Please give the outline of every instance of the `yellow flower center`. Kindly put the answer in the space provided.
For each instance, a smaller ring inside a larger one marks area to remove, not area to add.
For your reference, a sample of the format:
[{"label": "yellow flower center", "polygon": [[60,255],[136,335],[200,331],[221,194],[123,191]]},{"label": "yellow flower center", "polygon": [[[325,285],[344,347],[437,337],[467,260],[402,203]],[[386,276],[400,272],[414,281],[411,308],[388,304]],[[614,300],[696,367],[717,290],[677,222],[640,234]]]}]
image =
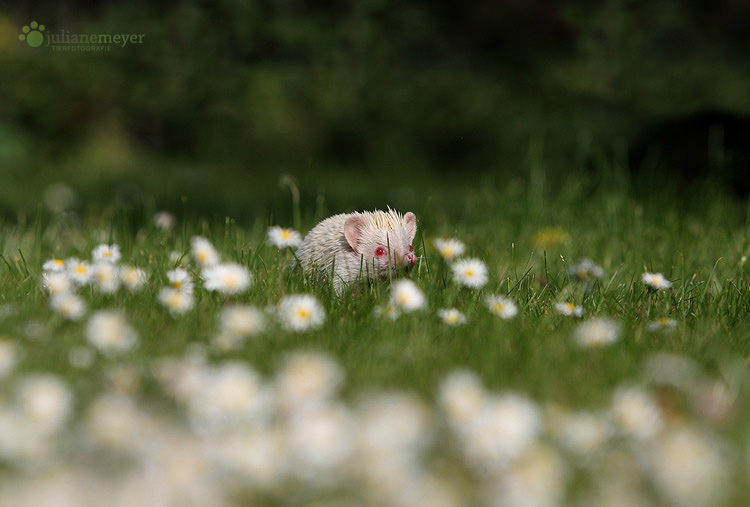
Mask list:
[{"label": "yellow flower center", "polygon": [[494,311],[499,313],[503,312],[504,308],[505,307],[503,303],[495,303],[493,306]]},{"label": "yellow flower center", "polygon": [[445,258],[452,257],[454,252],[452,248],[448,247],[443,247],[443,249],[441,249],[441,255]]},{"label": "yellow flower center", "polygon": [[308,309],[304,308],[300,308],[296,311],[298,319],[303,320],[305,321],[310,319],[311,315],[311,313]]},{"label": "yellow flower center", "polygon": [[568,311],[574,311],[576,307],[575,306],[574,304],[570,303],[566,303],[566,307]]},{"label": "yellow flower center", "polygon": [[473,269],[470,268],[465,270],[465,276],[470,278],[474,276],[475,274]]},{"label": "yellow flower center", "polygon": [[281,234],[282,239],[286,240],[290,239],[291,235],[291,233],[290,231],[286,229],[282,229]]},{"label": "yellow flower center", "polygon": [[53,262],[54,265],[60,267],[64,267],[64,261],[59,259],[54,259]]},{"label": "yellow flower center", "polygon": [[80,264],[75,267],[75,272],[82,275],[86,274],[87,270],[86,266],[81,264]]},{"label": "yellow flower center", "polygon": [[182,295],[178,292],[174,292],[169,295],[167,302],[168,307],[171,309],[179,308],[181,306],[182,300]]}]

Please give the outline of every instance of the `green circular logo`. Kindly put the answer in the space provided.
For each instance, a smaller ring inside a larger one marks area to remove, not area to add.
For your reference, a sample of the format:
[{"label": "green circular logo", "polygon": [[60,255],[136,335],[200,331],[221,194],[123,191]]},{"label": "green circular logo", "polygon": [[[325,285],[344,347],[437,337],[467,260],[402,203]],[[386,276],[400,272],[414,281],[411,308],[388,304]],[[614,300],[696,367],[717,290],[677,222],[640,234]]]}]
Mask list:
[{"label": "green circular logo", "polygon": [[29,46],[34,47],[39,47],[43,43],[44,37],[42,33],[46,26],[38,24],[36,21],[32,21],[29,25],[22,26],[22,31],[23,33],[18,36],[19,40],[23,41],[25,40]]}]

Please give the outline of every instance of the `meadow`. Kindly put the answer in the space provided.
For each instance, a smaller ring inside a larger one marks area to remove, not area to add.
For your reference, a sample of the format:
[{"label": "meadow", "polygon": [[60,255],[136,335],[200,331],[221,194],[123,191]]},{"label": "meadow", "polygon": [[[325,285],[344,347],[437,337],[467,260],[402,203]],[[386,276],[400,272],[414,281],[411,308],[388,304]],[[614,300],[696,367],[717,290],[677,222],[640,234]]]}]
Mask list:
[{"label": "meadow", "polygon": [[[747,358],[750,354],[746,266],[749,225],[746,204],[706,185],[690,190],[671,183],[647,187],[613,169],[570,176],[552,174],[532,160],[520,174],[411,178],[364,187],[356,174],[318,180],[312,175],[256,187],[243,197],[252,211],[233,217],[239,198],[224,211],[218,198],[210,215],[192,207],[189,199],[165,212],[148,189],[133,207],[90,205],[64,206],[72,190],[56,186],[34,211],[5,217],[0,227],[0,378],[0,505],[160,505],[737,505],[749,492],[750,462]],[[268,235],[274,225],[304,234],[326,215],[388,206],[417,213],[416,268],[404,279],[384,280],[336,296],[329,285],[290,269],[294,248],[276,244]],[[475,259],[471,272],[461,271],[461,259]]]}]

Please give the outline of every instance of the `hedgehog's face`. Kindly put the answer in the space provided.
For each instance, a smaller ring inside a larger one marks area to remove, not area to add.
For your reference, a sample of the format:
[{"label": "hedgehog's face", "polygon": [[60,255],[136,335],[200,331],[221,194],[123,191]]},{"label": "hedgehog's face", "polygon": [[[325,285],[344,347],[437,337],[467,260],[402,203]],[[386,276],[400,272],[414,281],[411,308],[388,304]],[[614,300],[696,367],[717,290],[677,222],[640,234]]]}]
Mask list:
[{"label": "hedgehog's face", "polygon": [[[353,217],[348,220],[344,230],[347,240],[357,256],[361,256],[365,264],[362,268],[373,277],[388,277],[389,271],[395,274],[407,271],[413,267],[417,260],[412,243],[416,233],[416,216],[409,211],[394,227],[372,229],[364,226],[359,217]],[[357,239],[351,242],[350,239]],[[356,225],[356,229],[351,228]]]}]

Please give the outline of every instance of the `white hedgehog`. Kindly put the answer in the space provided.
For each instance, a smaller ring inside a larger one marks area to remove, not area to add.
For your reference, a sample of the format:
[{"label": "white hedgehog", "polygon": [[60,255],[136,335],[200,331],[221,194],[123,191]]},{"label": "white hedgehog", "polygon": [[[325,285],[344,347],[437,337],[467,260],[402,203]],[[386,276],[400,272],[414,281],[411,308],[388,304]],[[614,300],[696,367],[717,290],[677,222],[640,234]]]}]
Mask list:
[{"label": "white hedgehog", "polygon": [[377,211],[335,215],[320,222],[306,236],[296,252],[296,258],[292,263],[292,268],[298,262],[307,274],[316,273],[325,280],[331,275],[335,292],[340,295],[345,286],[352,285],[361,279],[387,278],[390,268],[395,275],[402,268],[406,271],[416,263],[412,242],[415,236],[417,227],[415,213],[409,212],[403,215],[389,208],[387,212]]}]

